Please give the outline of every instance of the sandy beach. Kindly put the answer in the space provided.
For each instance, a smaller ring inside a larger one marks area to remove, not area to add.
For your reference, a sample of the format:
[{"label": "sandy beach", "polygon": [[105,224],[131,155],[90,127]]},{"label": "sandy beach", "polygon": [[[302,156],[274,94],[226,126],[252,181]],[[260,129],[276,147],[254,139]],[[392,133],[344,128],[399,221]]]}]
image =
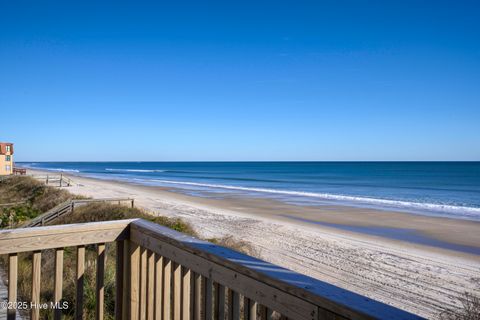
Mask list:
[{"label": "sandy beach", "polygon": [[[184,195],[167,188],[154,187],[68,175],[74,181],[74,185],[66,189],[72,193],[95,198],[120,197],[134,197],[136,204],[154,214],[181,218],[190,223],[202,238],[208,238],[229,236],[249,243],[260,258],[282,266],[420,315],[429,318],[436,318],[442,309],[460,305],[457,299],[466,291],[474,292],[480,289],[480,222],[423,216],[399,212],[391,212],[342,206],[308,206],[292,205],[273,200],[217,194],[214,198],[204,198]],[[29,169],[28,174],[40,174],[45,172]]]}]

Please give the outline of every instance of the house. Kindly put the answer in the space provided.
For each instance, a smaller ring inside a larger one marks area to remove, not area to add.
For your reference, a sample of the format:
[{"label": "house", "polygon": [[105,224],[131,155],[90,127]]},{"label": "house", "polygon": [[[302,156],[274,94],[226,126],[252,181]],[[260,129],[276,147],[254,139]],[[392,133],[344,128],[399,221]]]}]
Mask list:
[{"label": "house", "polygon": [[13,143],[0,142],[0,176],[5,175],[9,175],[13,174],[13,162],[14,164],[13,156],[14,152],[13,147]]}]

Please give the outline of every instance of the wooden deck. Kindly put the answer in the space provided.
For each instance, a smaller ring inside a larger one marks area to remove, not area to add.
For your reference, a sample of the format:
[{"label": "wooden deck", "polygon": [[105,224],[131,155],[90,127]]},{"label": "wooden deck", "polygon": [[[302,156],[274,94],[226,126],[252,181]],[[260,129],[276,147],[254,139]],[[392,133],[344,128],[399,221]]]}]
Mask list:
[{"label": "wooden deck", "polygon": [[[83,281],[85,269],[85,245],[95,245],[97,254],[96,271],[96,319],[104,319],[104,283],[106,243],[115,242],[117,250],[116,263],[116,284],[115,319],[162,319],[166,320],[195,319],[287,319],[312,320],[325,319],[420,319],[414,315],[323,282],[214,244],[200,240],[141,219],[4,230],[0,232],[0,254],[9,254],[8,285],[8,301],[17,301],[17,284],[25,279],[17,279],[17,255],[21,252],[33,252],[32,267],[32,302],[40,302],[40,269],[42,250],[55,249],[55,302],[62,299],[63,250],[67,247],[76,247],[76,287],[77,297],[76,301],[77,319],[82,319],[83,291]],[[31,319],[39,319],[39,310],[32,308]],[[8,319],[14,319],[18,313],[9,309]],[[61,315],[58,311],[54,319],[60,319]]]}]

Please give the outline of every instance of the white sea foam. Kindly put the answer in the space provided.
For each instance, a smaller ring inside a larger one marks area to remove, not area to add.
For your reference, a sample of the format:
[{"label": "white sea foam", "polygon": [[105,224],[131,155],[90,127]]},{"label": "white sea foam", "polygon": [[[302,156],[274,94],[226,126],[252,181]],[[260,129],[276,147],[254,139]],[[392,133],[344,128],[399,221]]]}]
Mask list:
[{"label": "white sea foam", "polygon": [[80,171],[75,169],[71,169],[57,168],[47,168],[46,170],[52,171],[63,172],[72,172],[79,173]]},{"label": "white sea foam", "polygon": [[159,170],[141,169],[123,169],[109,168],[104,169],[107,171],[120,172],[141,172],[145,173],[152,172],[163,172],[166,170]]},{"label": "white sea foam", "polygon": [[254,188],[237,186],[191,182],[187,182],[155,179],[156,182],[167,184],[186,185],[211,188],[217,188],[233,190],[238,190],[250,192],[255,192],[277,194],[306,197],[311,197],[326,200],[340,201],[353,203],[391,207],[420,210],[424,211],[424,210],[447,213],[479,219],[480,217],[480,208],[442,204],[426,203],[374,198],[324,193],[319,193],[296,191],[261,188]]}]

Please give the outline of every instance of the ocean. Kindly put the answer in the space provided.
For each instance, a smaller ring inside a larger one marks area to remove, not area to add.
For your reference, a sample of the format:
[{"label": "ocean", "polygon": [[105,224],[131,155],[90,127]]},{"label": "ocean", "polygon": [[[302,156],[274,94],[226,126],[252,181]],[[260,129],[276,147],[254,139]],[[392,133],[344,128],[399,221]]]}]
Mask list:
[{"label": "ocean", "polygon": [[17,164],[27,167],[103,179],[121,180],[138,184],[169,187],[186,194],[207,197],[222,197],[226,195],[268,198],[300,205],[342,205],[400,211],[422,214],[480,221],[480,162],[24,162]]}]

